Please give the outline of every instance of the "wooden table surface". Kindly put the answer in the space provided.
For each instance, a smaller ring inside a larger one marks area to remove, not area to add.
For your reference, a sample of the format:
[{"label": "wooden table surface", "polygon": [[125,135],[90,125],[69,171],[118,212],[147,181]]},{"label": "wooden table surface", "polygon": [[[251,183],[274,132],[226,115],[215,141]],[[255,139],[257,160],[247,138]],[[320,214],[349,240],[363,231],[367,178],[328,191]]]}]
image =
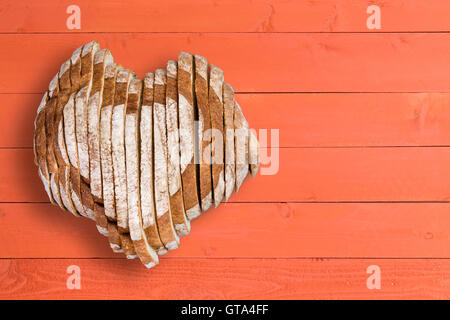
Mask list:
[{"label": "wooden table surface", "polygon": [[[263,1],[249,0],[217,1],[203,0],[150,1],[146,0],[112,1],[34,1],[0,0],[0,286],[0,299],[96,298],[207,299],[333,299],[450,298],[450,2],[446,0],[372,0]],[[191,234],[182,238],[181,247],[162,257],[159,266],[148,271],[137,261],[130,261],[114,253],[91,221],[74,217],[49,203],[33,162],[32,138],[34,117],[42,95],[52,77],[75,48],[92,40],[98,40],[103,48],[110,48],[117,62],[136,71],[139,76],[160,67],[183,51],[200,54],[225,71],[225,79],[235,88],[238,101],[252,128],[279,129],[279,143],[270,151],[279,154],[279,172],[274,175],[259,175],[254,179],[247,179],[239,193],[217,209],[208,212],[193,222]],[[74,265],[81,269],[81,290],[67,289],[68,267]],[[67,20],[72,14],[66,11],[71,4],[81,9],[81,29],[68,29]],[[377,5],[380,10],[381,29],[369,29],[367,7]],[[374,288],[369,285],[373,268],[379,271],[381,288]]]}]

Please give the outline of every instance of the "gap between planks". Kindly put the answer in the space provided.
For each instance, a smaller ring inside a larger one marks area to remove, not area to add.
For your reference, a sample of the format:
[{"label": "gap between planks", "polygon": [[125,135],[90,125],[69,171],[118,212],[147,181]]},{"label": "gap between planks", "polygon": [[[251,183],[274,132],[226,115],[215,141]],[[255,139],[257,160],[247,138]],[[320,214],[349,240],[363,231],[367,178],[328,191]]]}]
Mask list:
[{"label": "gap between planks", "polygon": [[[242,260],[240,261],[249,260],[304,260],[319,261],[342,260],[383,260],[387,261],[394,260],[424,260],[428,261],[433,260],[450,260],[450,257],[378,257],[373,257],[369,256],[365,257],[310,257],[303,256],[293,257],[265,257],[261,256],[249,257],[235,257],[231,256],[223,257],[205,257],[199,256],[185,257],[187,256],[179,257],[164,256],[159,258],[165,260]],[[123,257],[68,257],[22,257],[18,258],[12,257],[0,257],[0,261],[5,260],[77,260],[111,260],[115,261],[117,260],[130,261]]]}]

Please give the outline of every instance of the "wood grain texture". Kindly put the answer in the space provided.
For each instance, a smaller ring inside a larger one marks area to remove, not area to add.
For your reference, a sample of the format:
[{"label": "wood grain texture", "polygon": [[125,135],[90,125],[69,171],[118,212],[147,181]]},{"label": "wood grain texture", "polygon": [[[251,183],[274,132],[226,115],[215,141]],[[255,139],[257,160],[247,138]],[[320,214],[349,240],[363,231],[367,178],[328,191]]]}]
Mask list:
[{"label": "wood grain texture", "polygon": [[[279,147],[331,147],[354,146],[435,146],[450,145],[450,93],[360,93],[346,94],[340,93],[318,94],[237,94],[236,97],[252,129],[268,129],[268,147],[272,146],[270,134],[270,129],[279,129]],[[7,108],[0,108],[0,148],[30,147],[32,143],[31,138],[34,128],[33,123],[37,107],[42,97],[42,94],[0,94],[0,105],[11,106]]]},{"label": "wood grain texture", "polygon": [[[450,33],[400,33],[366,34],[362,33],[318,34],[204,34],[200,33],[180,34],[110,34],[101,33],[97,34],[0,34],[0,69],[4,75],[0,78],[0,93],[40,93],[46,87],[60,64],[66,60],[77,46],[90,41],[94,38],[100,42],[101,47],[107,47],[112,51],[115,61],[135,71],[141,79],[145,72],[164,66],[168,59],[176,59],[180,51],[192,52],[207,57],[209,62],[225,70],[225,80],[240,92],[448,92],[450,88],[449,58],[450,42]],[[229,54],[227,48],[240,54]]]},{"label": "wood grain texture", "polygon": [[368,30],[366,26],[366,10],[369,5],[376,4],[382,9],[382,32],[403,31],[411,32],[450,31],[450,4],[445,0],[422,1],[418,0],[365,1],[361,0],[284,1],[278,0],[261,1],[239,0],[216,2],[201,0],[187,2],[182,0],[168,1],[159,1],[133,0],[125,2],[119,1],[99,1],[79,0],[75,3],[81,8],[82,20],[80,30],[67,30],[65,22],[69,15],[65,11],[71,3],[66,1],[55,2],[50,0],[27,2],[19,2],[12,0],[5,0],[0,15],[0,32],[22,33],[41,32],[216,32],[374,32],[379,30]]},{"label": "wood grain texture", "polygon": [[[141,267],[138,261],[128,261],[123,259],[81,260],[0,260],[0,299],[121,299],[125,297],[129,299],[400,299],[450,299],[450,282],[448,276],[450,269],[450,260],[400,260],[358,259],[342,260],[326,259],[169,259],[163,257],[161,263],[164,267],[154,268],[150,272]],[[367,275],[366,270],[369,265],[378,265],[382,271],[381,290],[368,290],[366,286]],[[81,290],[67,290],[66,283],[68,276],[66,268],[71,265],[79,266],[81,273]]]},{"label": "wood grain texture", "polygon": [[[235,258],[256,257],[268,258],[273,257],[338,257],[342,258],[373,257],[432,258],[444,258],[450,256],[450,236],[448,232],[450,228],[450,203],[262,203],[231,203],[225,204],[193,221],[191,235],[182,238],[180,248],[169,253],[167,257],[231,257]],[[93,223],[86,219],[76,218],[49,204],[0,204],[0,224],[2,228],[0,239],[3,245],[0,258],[101,258],[122,257],[111,252],[107,240],[98,233]]]},{"label": "wood grain texture", "polygon": [[[268,165],[262,162],[261,173],[254,178],[247,178],[239,192],[232,195],[228,201],[235,202],[301,202],[346,201],[450,201],[450,195],[450,147],[424,147],[396,148],[386,147],[384,148],[292,148],[270,149],[273,154],[279,151],[279,171],[273,175],[263,175]],[[48,200],[33,161],[33,151],[29,149],[0,149],[0,202],[44,202]],[[262,158],[266,153],[268,149],[261,149]]]}]

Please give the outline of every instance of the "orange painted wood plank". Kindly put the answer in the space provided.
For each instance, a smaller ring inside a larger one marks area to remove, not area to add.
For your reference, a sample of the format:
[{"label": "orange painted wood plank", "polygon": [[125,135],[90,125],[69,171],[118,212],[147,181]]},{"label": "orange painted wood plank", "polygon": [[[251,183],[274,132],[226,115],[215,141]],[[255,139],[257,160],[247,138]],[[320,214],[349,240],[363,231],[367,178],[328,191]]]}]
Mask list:
[{"label": "orange painted wood plank", "polygon": [[[264,1],[238,0],[215,2],[205,0],[187,1],[180,0],[170,1],[147,1],[143,0],[119,1],[90,1],[86,0],[70,1],[23,1],[5,0],[0,13],[0,32],[129,32],[332,32],[421,31],[450,31],[450,4],[445,0],[422,1],[418,0],[367,1],[361,0],[283,1],[270,0]],[[381,9],[381,30],[368,30],[366,23],[367,18],[366,9],[370,4],[377,4]],[[66,21],[69,16],[65,11],[70,4],[77,4],[81,10],[81,30],[67,30]]]},{"label": "orange painted wood plank", "polygon": [[[279,171],[272,175],[262,175],[266,166],[261,171],[254,179],[248,178],[245,186],[232,196],[228,201],[259,201],[263,202],[272,201],[385,201],[450,201],[450,168],[447,164],[450,159],[450,148],[397,148],[325,148],[279,149]],[[267,150],[260,149],[263,155]],[[277,151],[273,148],[271,152]]]},{"label": "orange painted wood plank", "polygon": [[[256,178],[248,178],[239,192],[230,198],[230,202],[257,202],[334,201],[450,201],[450,147],[391,148],[304,148],[296,149],[286,148],[271,150],[275,155],[279,149],[279,171],[271,176],[258,174]],[[0,202],[40,202],[48,200],[34,164],[32,150],[2,149],[0,153]],[[261,174],[270,166],[264,165],[260,171]],[[266,149],[261,149],[262,157],[266,153]]]},{"label": "orange painted wood plank", "polygon": [[69,58],[75,48],[94,39],[100,40],[101,46],[111,49],[117,62],[136,71],[141,78],[147,72],[166,65],[167,60],[176,58],[180,51],[187,51],[203,55],[211,62],[224,70],[226,80],[239,92],[409,92],[450,91],[449,59],[450,33],[360,34],[203,34],[196,33],[184,34],[100,34],[4,34],[0,35],[0,69],[2,73],[0,80],[0,93],[36,93],[44,91],[62,63]]},{"label": "orange painted wood plank", "polygon": [[[236,98],[243,109],[244,113],[252,128],[261,129],[279,129],[280,134],[279,147],[305,147],[318,146],[325,147],[348,146],[427,146],[450,145],[450,93],[361,93],[343,94],[328,93],[330,94],[238,94]],[[41,98],[41,94],[0,94],[0,105],[9,107],[0,108],[0,147],[31,147],[36,110]],[[269,134],[267,145],[271,146]]]},{"label": "orange painted wood plank", "polygon": [[[164,259],[163,264],[148,271],[137,261],[127,261],[122,259],[108,260],[0,260],[0,299],[7,299],[450,299],[450,260],[403,260],[355,259],[332,260],[326,259]],[[367,290],[366,280],[370,276],[366,272],[369,265],[378,265],[381,271],[381,290]],[[67,268],[71,265],[79,266],[81,273],[81,290],[68,290],[66,284],[68,276]]]},{"label": "orange painted wood plank", "polygon": [[[439,258],[450,258],[450,224],[450,203],[238,203],[228,203],[208,212],[192,222],[192,232],[187,236],[182,238],[180,248],[163,257],[162,265],[166,263],[166,259],[178,257],[206,257],[210,258],[225,257],[319,257],[359,258],[364,257]],[[1,243],[0,258],[120,258],[121,256],[112,252],[106,239],[98,233],[93,222],[83,218],[77,218],[49,204],[0,204]]]}]

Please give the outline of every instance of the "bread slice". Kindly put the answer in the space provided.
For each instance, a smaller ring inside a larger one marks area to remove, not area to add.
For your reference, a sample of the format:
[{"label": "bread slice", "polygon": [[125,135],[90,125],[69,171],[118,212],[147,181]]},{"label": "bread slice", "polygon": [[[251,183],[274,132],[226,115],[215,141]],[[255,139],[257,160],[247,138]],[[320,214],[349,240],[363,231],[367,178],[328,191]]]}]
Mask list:
[{"label": "bread slice", "polygon": [[106,65],[113,65],[113,58],[111,53],[108,49],[104,49],[96,52],[94,59],[94,73],[92,83],[92,87],[88,103],[88,146],[89,154],[90,186],[92,195],[95,201],[103,203],[102,186],[102,178],[101,171],[99,125],[100,127],[100,109],[102,105],[102,101],[104,84],[104,76]]},{"label": "bread slice", "polygon": [[94,208],[94,201],[92,195],[90,191],[90,188],[88,184],[82,180],[80,180],[81,200],[83,207],[85,215],[88,218],[95,221]]},{"label": "bread slice", "polygon": [[35,161],[39,167],[38,171],[46,192],[48,196],[51,203],[56,204],[51,191],[50,186],[50,176],[49,174],[46,156],[46,128],[45,124],[46,120],[46,112],[45,108],[48,100],[48,92],[45,92],[38,108],[37,115],[35,121],[34,145]]},{"label": "bread slice", "polygon": [[168,149],[168,180],[170,203],[170,208],[175,228],[179,236],[183,236],[189,234],[191,226],[190,227],[190,222],[186,215],[183,200],[182,183],[180,169],[180,141],[178,123],[178,111],[177,72],[177,61],[168,61],[167,66],[166,106],[167,145]]},{"label": "bread slice", "polygon": [[104,211],[104,207],[103,205],[96,202],[94,202],[94,213],[97,229],[98,230],[100,234],[104,235],[105,237],[109,237],[108,228],[108,221],[105,215]]},{"label": "bread slice", "polygon": [[212,205],[212,189],[211,166],[211,120],[208,102],[208,65],[207,60],[203,57],[195,54],[195,92],[197,105],[198,117],[199,153],[199,177],[200,191],[201,207],[202,211],[207,211]]},{"label": "bread slice", "polygon": [[139,118],[141,101],[142,85],[142,81],[132,78],[129,85],[125,124],[125,140],[126,162],[127,188],[128,216],[130,235],[132,241],[136,252],[142,263],[149,269],[159,263],[158,255],[154,249],[149,244],[144,232],[141,208],[140,193],[140,185],[139,180],[140,176],[139,161],[139,153],[140,149],[139,138]]},{"label": "bread slice", "polygon": [[69,160],[69,170],[65,169],[66,187],[66,192],[78,214],[88,217],[82,202],[81,188],[78,157],[78,152],[76,134],[75,103],[76,91],[80,88],[81,74],[81,54],[84,47],[78,47],[73,53],[70,60],[70,69],[71,93],[66,104],[63,109],[63,117],[64,139],[65,147]]},{"label": "bread slice", "polygon": [[255,177],[259,169],[260,164],[259,151],[259,143],[257,139],[255,130],[251,129],[249,131],[249,140],[248,144],[249,150],[249,162],[250,166],[249,167],[252,177]]},{"label": "bread slice", "polygon": [[145,74],[143,91],[142,96],[142,102],[140,120],[140,194],[142,214],[143,226],[148,242],[153,249],[157,251],[160,256],[168,252],[161,240],[156,221],[156,212],[154,195],[153,152],[153,115],[154,93],[154,73]]},{"label": "bread slice", "polygon": [[76,216],[80,216],[79,215],[74,205],[68,187],[69,183],[69,160],[66,149],[64,137],[63,110],[71,94],[71,87],[70,72],[71,62],[69,58],[61,67],[58,75],[59,81],[59,89],[58,100],[55,112],[55,116],[54,131],[53,135],[55,139],[53,140],[55,157],[58,164],[58,180],[61,199],[67,210]]},{"label": "bread slice", "polygon": [[197,177],[196,166],[198,155],[195,151],[195,146],[196,142],[194,124],[195,119],[194,108],[194,64],[193,57],[190,53],[180,52],[178,59],[178,98],[180,145],[180,169],[182,180],[183,198],[186,215],[190,220],[198,217],[201,213],[197,181]]},{"label": "bread slice", "polygon": [[179,245],[179,238],[174,228],[173,221],[171,214],[169,202],[168,175],[168,168],[167,164],[168,160],[167,140],[166,129],[166,110],[165,103],[166,81],[166,70],[162,69],[158,69],[155,73],[154,94],[153,125],[154,149],[154,187],[158,229],[162,241],[168,250],[176,249]]},{"label": "bread slice", "polygon": [[235,187],[235,161],[234,130],[234,110],[235,106],[234,95],[234,90],[228,83],[224,83],[223,90],[224,114],[224,121],[225,143],[225,200],[227,201],[231,195]]},{"label": "bread slice", "polygon": [[78,155],[79,167],[81,177],[86,183],[90,183],[89,170],[88,130],[88,114],[87,109],[89,96],[92,86],[93,68],[94,56],[99,49],[99,45],[96,41],[92,41],[84,46],[81,55],[81,71],[80,88],[77,93],[76,98],[75,110],[76,118],[76,131]]},{"label": "bread slice", "polygon": [[111,249],[116,253],[120,253],[123,252],[120,236],[117,226],[115,222],[107,221],[108,238],[110,245]]},{"label": "bread slice", "polygon": [[80,176],[78,168],[78,160],[75,127],[75,98],[76,92],[73,92],[70,96],[63,110],[64,134],[64,139],[70,165],[69,178],[69,189],[67,191],[78,214],[87,217],[81,201],[81,197]]},{"label": "bread slice", "polygon": [[112,115],[112,122],[111,135],[113,168],[115,201],[116,205],[117,225],[120,233],[129,233],[128,218],[127,189],[126,159],[125,158],[125,122],[127,105],[128,89],[129,84],[134,74],[131,70],[120,70],[117,75],[116,79],[114,101],[114,105]]},{"label": "bread slice", "polygon": [[102,192],[105,214],[109,219],[114,221],[117,219],[116,214],[113,167],[111,134],[112,118],[112,114],[114,102],[114,98],[116,78],[118,71],[122,69],[120,66],[115,64],[116,65],[107,65],[105,69],[103,96],[102,105],[100,111],[100,150],[101,162],[102,186],[103,192]]},{"label": "bread slice", "polygon": [[119,235],[121,243],[121,247],[127,259],[135,259],[138,257],[135,250],[133,243],[129,234],[127,233],[120,233],[120,231],[119,230]]},{"label": "bread slice", "polygon": [[235,130],[235,145],[236,167],[236,192],[238,191],[244,180],[248,174],[249,169],[248,152],[248,124],[244,116],[238,103],[236,101],[235,108],[235,114],[234,118]]},{"label": "bread slice", "polygon": [[213,65],[210,68],[208,101],[211,117],[212,135],[211,149],[212,159],[212,171],[213,193],[215,208],[220,204],[224,197],[225,186],[224,173],[224,123],[223,90],[224,74],[222,70]]},{"label": "bread slice", "polygon": [[[38,138],[40,127],[38,127],[38,120],[41,113],[45,108],[47,100],[48,100],[48,92],[46,91],[41,99],[41,101],[37,109],[36,116],[34,122],[34,129],[35,129],[33,137],[33,143],[34,161],[35,165],[39,166],[40,164],[40,158],[38,141],[37,140]],[[45,117],[44,119],[44,124],[45,122]],[[42,119],[41,122],[42,124]],[[44,126],[45,128],[45,123]]]},{"label": "bread slice", "polygon": [[49,85],[49,100],[48,100],[45,108],[46,110],[46,119],[45,123],[46,129],[46,156],[48,168],[50,176],[50,188],[54,199],[57,204],[64,210],[66,210],[62,202],[60,194],[59,185],[59,170],[54,150],[54,144],[53,142],[55,138],[54,135],[54,124],[57,104],[58,102],[59,84],[58,73],[52,80]]}]

